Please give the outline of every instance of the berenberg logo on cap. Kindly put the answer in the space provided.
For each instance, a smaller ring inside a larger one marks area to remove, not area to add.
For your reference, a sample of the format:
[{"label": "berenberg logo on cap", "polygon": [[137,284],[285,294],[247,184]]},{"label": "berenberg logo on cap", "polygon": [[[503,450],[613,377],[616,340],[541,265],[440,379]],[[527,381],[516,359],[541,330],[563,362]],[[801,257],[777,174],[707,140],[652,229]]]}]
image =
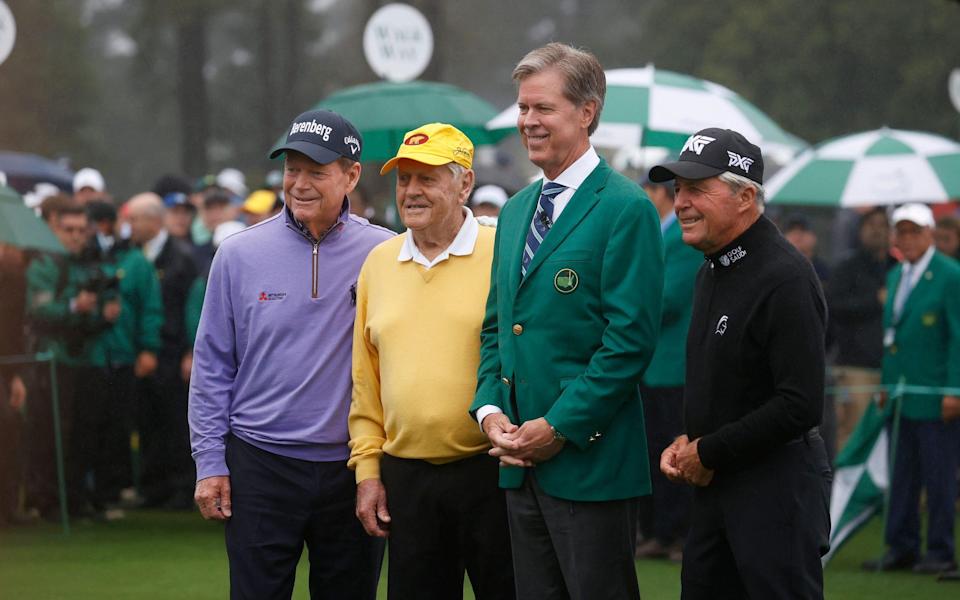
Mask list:
[{"label": "berenberg logo on cap", "polygon": [[298,133],[312,133],[322,137],[323,141],[329,141],[329,135],[334,130],[330,127],[321,123],[317,123],[315,119],[308,122],[294,122],[290,131],[290,135]]},{"label": "berenberg logo on cap", "polygon": [[698,134],[695,134],[688,138],[681,151],[681,154],[689,150],[694,152],[699,156],[702,152],[705,146],[716,140],[716,138]]}]

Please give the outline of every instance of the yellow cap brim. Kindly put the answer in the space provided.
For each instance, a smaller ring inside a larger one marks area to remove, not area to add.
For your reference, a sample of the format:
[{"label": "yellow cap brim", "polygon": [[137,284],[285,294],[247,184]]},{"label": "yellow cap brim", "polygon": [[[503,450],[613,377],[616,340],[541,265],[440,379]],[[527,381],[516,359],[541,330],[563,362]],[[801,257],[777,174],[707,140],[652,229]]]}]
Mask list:
[{"label": "yellow cap brim", "polygon": [[400,159],[407,159],[433,166],[438,166],[453,162],[459,162],[446,157],[442,157],[431,153],[411,151],[401,153],[387,161],[381,169],[380,174],[384,175],[395,167]]},{"label": "yellow cap brim", "polygon": [[265,214],[272,209],[276,202],[276,197],[270,194],[259,194],[255,193],[245,201],[241,209],[246,212],[260,215]]}]

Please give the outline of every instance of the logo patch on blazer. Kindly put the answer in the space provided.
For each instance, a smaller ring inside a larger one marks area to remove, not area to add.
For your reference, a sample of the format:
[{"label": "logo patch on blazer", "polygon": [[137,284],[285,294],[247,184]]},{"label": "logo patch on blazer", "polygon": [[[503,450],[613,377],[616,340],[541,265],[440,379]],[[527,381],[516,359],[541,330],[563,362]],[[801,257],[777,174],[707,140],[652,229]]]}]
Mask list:
[{"label": "logo patch on blazer", "polygon": [[927,313],[921,316],[921,320],[923,325],[927,327],[931,327],[935,325],[937,321],[937,315],[934,313]]},{"label": "logo patch on blazer", "polygon": [[554,285],[556,290],[561,293],[566,294],[572,293],[578,287],[579,281],[578,275],[573,269],[567,268],[562,268],[556,274],[554,280]]}]

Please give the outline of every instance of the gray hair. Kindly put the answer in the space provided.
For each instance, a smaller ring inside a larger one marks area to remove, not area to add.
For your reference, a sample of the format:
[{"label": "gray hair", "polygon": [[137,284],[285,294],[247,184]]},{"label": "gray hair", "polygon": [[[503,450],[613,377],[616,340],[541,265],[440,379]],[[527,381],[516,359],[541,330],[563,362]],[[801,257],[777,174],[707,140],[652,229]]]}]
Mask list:
[{"label": "gray hair", "polygon": [[736,194],[746,187],[751,187],[755,189],[756,193],[755,201],[760,214],[763,214],[765,206],[765,192],[762,185],[748,178],[728,171],[724,171],[718,175],[718,178],[729,186],[732,193]]},{"label": "gray hair", "polygon": [[[468,169],[457,163],[451,161],[445,164],[451,172],[453,176],[456,181],[461,181]],[[472,188],[470,191],[472,192]]]},{"label": "gray hair", "polygon": [[551,68],[557,69],[565,78],[564,95],[579,108],[589,101],[596,102],[596,113],[588,129],[588,134],[592,135],[597,129],[604,103],[606,88],[605,74],[599,60],[592,53],[560,43],[554,42],[530,52],[518,63],[513,72],[512,79],[518,83],[527,77]]}]

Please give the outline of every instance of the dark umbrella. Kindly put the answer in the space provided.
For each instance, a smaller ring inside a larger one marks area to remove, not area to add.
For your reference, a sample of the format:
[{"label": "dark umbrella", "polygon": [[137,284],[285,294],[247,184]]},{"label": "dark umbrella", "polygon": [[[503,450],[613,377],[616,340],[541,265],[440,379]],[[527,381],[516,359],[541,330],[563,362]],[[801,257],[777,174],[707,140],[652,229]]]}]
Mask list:
[{"label": "dark umbrella", "polygon": [[21,193],[25,193],[33,188],[37,182],[49,182],[68,192],[72,192],[72,184],[74,172],[58,162],[33,154],[4,151],[0,153],[0,172],[6,173],[8,185]]},{"label": "dark umbrella", "polygon": [[0,186],[0,242],[20,248],[61,253],[66,252],[59,241],[41,219],[31,210],[24,205],[22,200],[13,188]]}]

